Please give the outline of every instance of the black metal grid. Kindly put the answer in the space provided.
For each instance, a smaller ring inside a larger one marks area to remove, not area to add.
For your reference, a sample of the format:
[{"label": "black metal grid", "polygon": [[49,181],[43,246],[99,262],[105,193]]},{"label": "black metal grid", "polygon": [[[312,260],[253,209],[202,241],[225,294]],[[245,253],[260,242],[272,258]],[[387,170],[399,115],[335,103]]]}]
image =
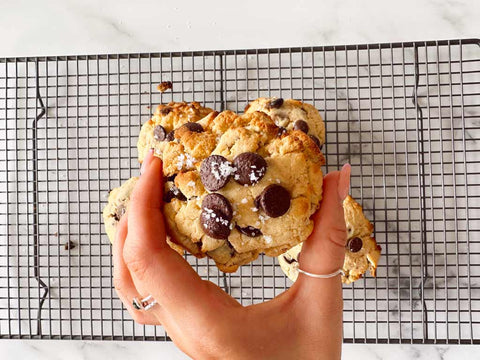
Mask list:
[{"label": "black metal grid", "polygon": [[[111,251],[100,217],[109,190],[138,172],[136,142],[139,129],[158,102],[197,100],[212,108],[241,111],[248,101],[267,95],[296,98],[314,104],[325,119],[327,132],[326,171],[334,170],[347,161],[352,164],[352,195],[363,204],[369,218],[375,223],[375,236],[383,251],[376,279],[368,277],[344,288],[344,342],[413,343],[480,343],[480,160],[479,156],[480,104],[480,58],[479,39],[406,43],[230,51],[12,58],[0,58],[0,338],[168,340],[161,327],[135,325],[112,290]],[[243,304],[260,302],[276,296],[290,285],[273,258],[264,257],[223,278],[212,263],[186,256],[200,275],[222,285]],[[155,92],[156,83],[167,80],[174,82],[173,91],[162,94]],[[72,240],[77,247],[66,250],[63,244]]]}]

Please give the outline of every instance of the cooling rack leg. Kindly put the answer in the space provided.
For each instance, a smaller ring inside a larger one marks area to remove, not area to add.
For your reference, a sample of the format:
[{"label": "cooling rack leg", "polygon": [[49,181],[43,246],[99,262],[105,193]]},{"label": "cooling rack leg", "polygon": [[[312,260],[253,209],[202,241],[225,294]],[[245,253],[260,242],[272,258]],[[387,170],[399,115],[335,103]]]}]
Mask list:
[{"label": "cooling rack leg", "polygon": [[44,283],[40,277],[39,254],[39,235],[40,231],[39,227],[38,214],[39,211],[38,206],[39,202],[38,197],[37,181],[38,177],[38,160],[37,127],[38,121],[46,114],[46,109],[40,94],[39,83],[38,58],[35,63],[36,77],[36,101],[37,99],[36,110],[38,111],[37,103],[40,108],[40,112],[33,121],[32,125],[33,133],[32,139],[33,147],[33,217],[34,231],[33,235],[34,265],[34,276],[43,292],[40,298],[37,313],[37,335],[42,335],[41,316],[41,312],[49,291],[48,286]]}]

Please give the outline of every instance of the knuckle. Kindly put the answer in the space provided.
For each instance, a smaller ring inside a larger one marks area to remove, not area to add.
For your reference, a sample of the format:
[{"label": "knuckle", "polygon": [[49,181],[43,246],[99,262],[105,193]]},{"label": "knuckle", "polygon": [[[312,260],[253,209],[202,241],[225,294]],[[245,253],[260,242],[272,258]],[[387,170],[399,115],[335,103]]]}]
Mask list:
[{"label": "knuckle", "polygon": [[124,256],[124,260],[127,267],[132,274],[136,276],[140,280],[144,278],[147,270],[148,266],[146,262],[143,257],[139,254],[135,252],[127,252]]},{"label": "knuckle", "polygon": [[347,234],[345,226],[333,226],[331,228],[327,234],[327,238],[328,240],[336,245],[343,247],[346,245],[347,238]]}]

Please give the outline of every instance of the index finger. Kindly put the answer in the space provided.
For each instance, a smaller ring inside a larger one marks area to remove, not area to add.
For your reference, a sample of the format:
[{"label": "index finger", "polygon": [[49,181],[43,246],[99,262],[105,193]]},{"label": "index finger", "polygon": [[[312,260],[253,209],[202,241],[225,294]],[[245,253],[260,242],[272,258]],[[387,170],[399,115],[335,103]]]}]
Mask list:
[{"label": "index finger", "polygon": [[162,171],[162,162],[154,156],[137,183],[132,194],[128,216],[129,231],[123,252],[124,259],[136,286],[139,290],[148,291],[157,301],[161,306],[166,308],[170,311],[183,310],[193,310],[202,304],[202,298],[207,298],[207,287],[205,283],[185,260],[167,244],[165,226],[162,211],[163,176]]}]

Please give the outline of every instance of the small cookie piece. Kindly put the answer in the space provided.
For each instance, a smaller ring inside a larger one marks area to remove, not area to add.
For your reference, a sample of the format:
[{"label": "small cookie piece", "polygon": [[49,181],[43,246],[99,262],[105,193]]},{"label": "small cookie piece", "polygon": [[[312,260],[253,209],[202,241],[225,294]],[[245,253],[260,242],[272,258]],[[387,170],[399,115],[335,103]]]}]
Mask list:
[{"label": "small cookie piece", "polygon": [[[377,267],[381,252],[381,248],[371,236],[373,231],[373,226],[365,216],[361,207],[351,196],[347,196],[343,203],[345,223],[347,228],[348,238],[345,250],[345,258],[343,268],[342,282],[348,284],[359,279],[369,270],[371,275],[375,277]],[[298,258],[302,248],[302,244],[298,244],[283,254],[277,257],[282,270],[294,282],[298,275]]]},{"label": "small cookie piece", "polygon": [[245,113],[251,113],[256,111],[260,111],[269,115],[274,121],[277,126],[285,128],[289,130],[295,129],[307,133],[319,141],[319,147],[321,148],[325,142],[325,128],[324,123],[319,113],[315,107],[307,103],[292,99],[272,98],[258,98],[246,106]]},{"label": "small cookie piece", "polygon": [[209,114],[214,110],[203,107],[197,102],[185,103],[187,102],[171,102],[165,105],[159,105],[156,109],[151,119],[143,124],[139,135],[139,139],[137,145],[139,162],[141,163],[149,149],[154,148],[157,155],[163,152],[165,145],[170,141],[174,141],[174,134],[173,130],[178,128],[182,125],[188,123],[195,123]]},{"label": "small cookie piece", "polygon": [[[112,189],[109,195],[108,202],[103,211],[103,219],[107,235],[112,245],[115,239],[117,226],[122,217],[126,212],[128,208],[130,200],[130,196],[139,177],[132,177],[119,187]],[[184,251],[181,247],[170,241],[169,237],[167,237],[167,242],[171,248],[181,255],[183,255]]]}]

